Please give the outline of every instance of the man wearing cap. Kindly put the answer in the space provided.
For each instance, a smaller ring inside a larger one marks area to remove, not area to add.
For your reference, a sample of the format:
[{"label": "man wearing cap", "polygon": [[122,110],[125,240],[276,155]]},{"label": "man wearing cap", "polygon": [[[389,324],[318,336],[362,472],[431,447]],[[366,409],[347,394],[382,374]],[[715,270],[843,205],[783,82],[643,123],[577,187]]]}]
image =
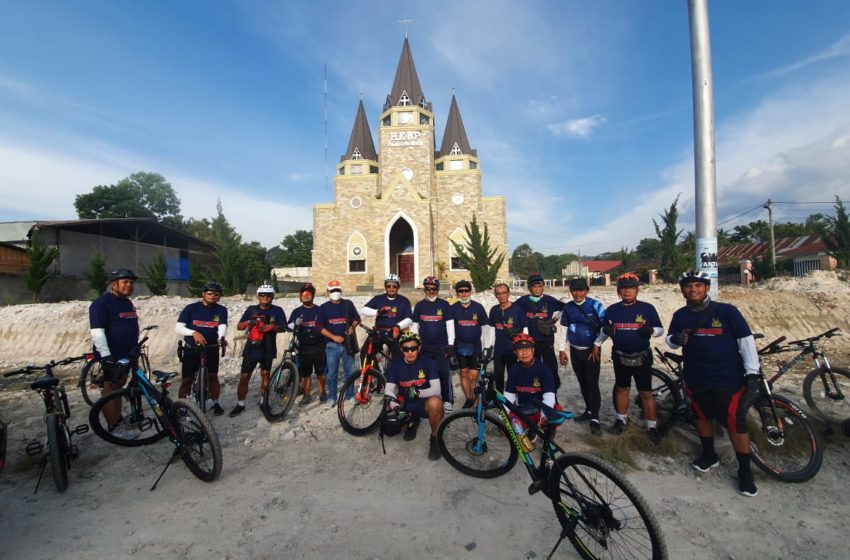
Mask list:
[{"label": "man wearing cap", "polygon": [[528,332],[535,340],[535,355],[541,359],[550,369],[555,381],[556,389],[561,386],[558,371],[558,362],[554,349],[554,343],[555,323],[563,308],[563,302],[544,293],[544,279],[540,274],[534,273],[527,278],[527,286],[530,293],[519,298],[516,303],[525,313]]},{"label": "man wearing cap", "polygon": [[[329,301],[323,303],[320,307],[319,321],[322,326],[320,332],[327,340],[325,348],[328,395],[328,400],[332,406],[337,399],[338,376],[340,363],[342,361],[344,380],[347,381],[354,374],[355,366],[355,357],[347,352],[344,344],[346,336],[356,336],[356,328],[360,323],[360,317],[353,303],[349,300],[342,298],[342,288],[340,282],[332,279],[327,285],[327,289]],[[346,398],[353,398],[354,388],[352,383]]]},{"label": "man wearing cap", "polygon": [[[601,400],[599,386],[601,341],[597,343],[605,317],[605,309],[600,301],[587,297],[589,286],[585,278],[575,278],[568,281],[572,300],[566,303],[559,323],[565,327],[566,336],[556,337],[560,364],[565,366],[571,361],[573,370],[579,383],[582,396],[585,402],[586,411],[575,419],[579,422],[590,421],[590,431],[596,435],[601,434],[599,415]],[[565,343],[569,343],[569,357],[565,349]]]},{"label": "man wearing cap", "polygon": [[[360,310],[361,315],[367,317],[375,317],[375,328],[397,337],[401,331],[409,328],[412,324],[412,309],[409,299],[398,293],[400,285],[400,277],[392,273],[386,276],[384,283],[385,293],[373,297]],[[400,355],[396,345],[391,349],[394,359],[398,359]]]},{"label": "man wearing cap", "polygon": [[314,304],[315,288],[311,283],[305,283],[300,290],[300,300],[302,305],[295,309],[290,316],[289,328],[294,330],[299,342],[299,372],[303,396],[298,405],[302,407],[312,402],[312,374],[315,373],[320,393],[319,400],[323,403],[327,401],[325,370],[327,361],[325,351],[326,339],[321,333],[320,308]]},{"label": "man wearing cap", "polygon": [[232,418],[242,413],[245,409],[245,401],[248,391],[249,382],[253,371],[259,365],[261,377],[260,394],[264,395],[268,386],[272,364],[277,354],[276,339],[277,334],[285,330],[286,318],[284,310],[272,303],[276,293],[271,285],[260,285],[256,292],[258,304],[249,306],[245,311],[237,325],[237,329],[246,331],[247,339],[244,350],[240,378],[237,390],[237,404],[229,414]]},{"label": "man wearing cap", "polygon": [[455,352],[460,372],[461,387],[465,397],[463,408],[471,408],[474,401],[474,390],[478,375],[479,361],[482,351],[482,347],[492,347],[492,335],[486,311],[481,304],[471,299],[472,285],[468,280],[460,280],[453,286],[459,300],[452,305],[452,314],[455,325]]},{"label": "man wearing cap", "polygon": [[600,336],[596,341],[601,345],[608,337],[612,339],[612,357],[615,375],[614,399],[617,418],[608,431],[616,436],[625,430],[628,420],[627,414],[631,381],[634,380],[641,399],[647,435],[655,443],[660,442],[660,435],[657,429],[657,418],[656,403],[652,388],[651,372],[652,356],[650,349],[650,338],[663,336],[663,328],[657,312],[653,305],[637,299],[640,282],[639,277],[632,273],[624,273],[617,278],[617,293],[621,300],[608,308]]},{"label": "man wearing cap", "polygon": [[707,472],[721,463],[714,447],[714,431],[713,420],[718,420],[726,427],[737,458],[739,493],[749,497],[757,496],[757,490],[751,468],[751,452],[748,432],[746,428],[746,404],[760,392],[759,359],[752,332],[739,310],[733,305],[712,301],[708,293],[711,280],[705,272],[688,271],[681,275],[679,285],[687,304],[674,313],[668,331],[667,343],[672,349],[682,348],[684,385],[696,418],[696,425],[702,448],[702,455],[692,463],[693,468],[701,472]]},{"label": "man wearing cap", "polygon": [[[525,416],[536,423],[546,417],[539,405],[539,401],[551,407],[560,409],[556,403],[554,379],[549,368],[540,359],[535,357],[535,341],[530,335],[522,333],[513,338],[513,345],[518,362],[509,367],[504,396],[510,402],[519,406]],[[521,419],[515,417],[520,423],[525,424]]]},{"label": "man wearing cap", "polygon": [[498,303],[491,308],[488,318],[490,325],[494,328],[495,336],[493,363],[495,385],[498,391],[504,392],[505,374],[507,369],[516,362],[516,356],[512,344],[513,338],[521,333],[528,333],[524,311],[517,305],[511,303],[509,286],[505,283],[499,283],[494,286],[493,291]]},{"label": "man wearing cap", "polygon": [[[133,304],[129,298],[132,294],[137,277],[132,270],[121,268],[109,272],[109,290],[100,295],[89,307],[90,330],[95,354],[99,357],[104,381],[102,391],[103,395],[122,389],[127,379],[128,370],[116,367],[116,362],[121,359],[130,359],[132,368],[137,367],[138,357],[131,355],[136,348],[140,332],[137,314]],[[104,415],[111,430],[118,437],[125,439],[134,439],[138,432],[130,431],[119,425],[121,417],[121,402],[115,399],[108,407],[104,407]]]},{"label": "man wearing cap", "polygon": [[440,380],[441,394],[445,414],[451,413],[454,399],[453,387],[449,365],[449,356],[453,351],[455,335],[455,326],[450,303],[438,296],[440,285],[439,279],[433,276],[429,276],[422,280],[424,297],[413,307],[411,332],[417,332],[421,339],[421,353],[436,363]]}]

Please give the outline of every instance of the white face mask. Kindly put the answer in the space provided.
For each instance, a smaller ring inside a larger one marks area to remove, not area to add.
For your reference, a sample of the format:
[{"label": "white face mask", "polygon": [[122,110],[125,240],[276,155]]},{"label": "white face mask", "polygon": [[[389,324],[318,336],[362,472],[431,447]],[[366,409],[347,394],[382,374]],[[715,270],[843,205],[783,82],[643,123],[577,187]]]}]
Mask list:
[{"label": "white face mask", "polygon": [[342,296],[341,292],[337,291],[330,292],[329,297],[330,301],[338,301],[340,300]]},{"label": "white face mask", "polygon": [[465,298],[459,298],[460,303],[465,304],[469,303],[471,301],[471,297],[467,297]]},{"label": "white face mask", "polygon": [[425,299],[430,302],[435,302],[438,296],[426,296],[426,298]]}]

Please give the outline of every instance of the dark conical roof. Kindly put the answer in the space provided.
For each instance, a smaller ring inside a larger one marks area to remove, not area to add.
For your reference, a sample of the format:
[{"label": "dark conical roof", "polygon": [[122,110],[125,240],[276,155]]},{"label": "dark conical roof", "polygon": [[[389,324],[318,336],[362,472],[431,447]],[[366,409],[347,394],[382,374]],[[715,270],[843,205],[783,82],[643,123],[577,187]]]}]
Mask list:
[{"label": "dark conical roof", "polygon": [[470,147],[465,129],[455,97],[453,94],[448,115],[446,127],[438,157],[450,155],[456,145],[462,154],[471,155],[477,157],[477,152]]},{"label": "dark conical roof", "polygon": [[377,155],[362,100],[359,103],[353,128],[346,153],[341,157],[340,161],[359,159],[364,159],[377,161]]},{"label": "dark conical roof", "polygon": [[408,39],[405,38],[394,81],[390,94],[388,95],[384,110],[388,109],[389,107],[402,105],[401,99],[405,94],[409,100],[408,105],[421,106],[430,110],[430,103],[426,102],[416,71],[409,44]]}]

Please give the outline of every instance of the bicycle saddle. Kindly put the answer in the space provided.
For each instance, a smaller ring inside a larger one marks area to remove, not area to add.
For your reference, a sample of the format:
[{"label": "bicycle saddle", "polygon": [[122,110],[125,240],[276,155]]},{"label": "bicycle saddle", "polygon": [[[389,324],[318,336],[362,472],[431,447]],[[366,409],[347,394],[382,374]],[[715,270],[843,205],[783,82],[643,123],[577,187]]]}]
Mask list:
[{"label": "bicycle saddle", "polygon": [[176,376],[178,372],[165,372],[157,370],[151,371],[158,381],[164,381],[172,378]]},{"label": "bicycle saddle", "polygon": [[53,387],[59,384],[60,380],[58,378],[49,376],[45,376],[35,380],[35,381],[31,383],[30,387],[35,390],[43,390],[49,387]]}]

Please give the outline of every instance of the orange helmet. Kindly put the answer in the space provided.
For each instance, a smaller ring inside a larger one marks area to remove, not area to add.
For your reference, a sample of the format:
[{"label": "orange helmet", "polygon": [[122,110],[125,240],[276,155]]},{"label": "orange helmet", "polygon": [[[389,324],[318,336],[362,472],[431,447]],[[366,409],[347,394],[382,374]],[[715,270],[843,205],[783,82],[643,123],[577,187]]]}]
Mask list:
[{"label": "orange helmet", "polygon": [[626,288],[639,287],[640,283],[640,278],[635,274],[631,272],[627,272],[618,276],[616,284],[617,288]]}]

